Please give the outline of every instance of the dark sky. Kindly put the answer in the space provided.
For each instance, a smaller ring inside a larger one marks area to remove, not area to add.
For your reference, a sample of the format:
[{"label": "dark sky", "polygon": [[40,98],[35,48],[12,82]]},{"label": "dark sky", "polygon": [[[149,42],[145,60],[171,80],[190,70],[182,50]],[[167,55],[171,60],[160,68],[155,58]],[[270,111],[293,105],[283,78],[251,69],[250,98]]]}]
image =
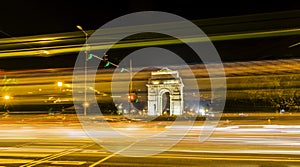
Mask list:
[{"label": "dark sky", "polygon": [[[104,1],[100,0],[95,1],[85,0],[80,1],[74,0],[3,0],[0,4],[0,15],[1,19],[0,26],[0,38],[25,36],[45,34],[78,31],[75,25],[80,25],[86,30],[95,30],[111,20],[129,13],[148,10],[161,11],[176,14],[190,20],[199,20],[209,18],[217,18],[221,17],[247,15],[283,11],[300,10],[300,2],[296,0],[294,1],[261,1],[256,0],[238,1],[226,1],[208,0],[204,1],[190,0],[179,1],[175,0],[170,1],[162,0],[122,0],[124,1],[108,0]],[[290,43],[290,39],[274,38],[276,39],[259,39],[243,41],[223,42],[218,42],[214,43],[223,61],[258,60],[265,58],[274,58],[274,52],[276,58],[286,55],[299,56],[299,50],[286,49]],[[40,58],[17,58],[1,59],[0,64],[0,69],[10,70],[34,68],[47,68],[72,67],[76,58],[74,55],[71,60],[68,54],[60,57]],[[294,37],[293,42],[298,41],[299,37]],[[69,59],[69,61],[63,61],[61,60]],[[289,24],[293,25],[293,23],[284,23]],[[286,53],[292,51],[294,53]]]},{"label": "dark sky", "polygon": [[6,33],[6,35],[0,34],[0,37],[4,37],[7,35],[16,36],[22,36],[73,31],[77,31],[75,26],[79,24],[86,29],[97,29],[105,23],[113,19],[128,13],[147,10],[155,10],[173,13],[190,20],[228,16],[233,16],[249,14],[300,9],[300,5],[299,1],[260,1],[256,0],[248,1],[226,1],[208,0],[204,1],[188,0],[180,1],[174,0],[170,1],[162,0],[157,1],[143,0],[121,0],[123,1],[109,0],[104,1],[102,0],[95,1],[83,0],[27,0],[2,0],[0,6],[0,15],[1,19],[0,26],[0,30]]}]

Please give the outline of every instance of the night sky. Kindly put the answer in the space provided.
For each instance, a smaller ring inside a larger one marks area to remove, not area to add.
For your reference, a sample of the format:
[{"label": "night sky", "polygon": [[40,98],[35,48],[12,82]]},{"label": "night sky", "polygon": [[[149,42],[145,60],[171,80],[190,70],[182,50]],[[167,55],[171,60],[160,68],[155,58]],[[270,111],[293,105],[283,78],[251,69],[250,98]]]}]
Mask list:
[{"label": "night sky", "polygon": [[[100,0],[96,1],[83,0],[85,1],[55,0],[46,0],[42,1],[38,0],[5,0],[1,1],[0,10],[1,19],[0,30],[14,37],[19,36],[36,35],[41,34],[77,31],[75,26],[79,24],[86,29],[96,29],[105,23],[120,16],[133,12],[149,10],[155,10],[173,13],[190,20],[221,17],[228,16],[235,16],[249,14],[270,12],[300,9],[300,5],[299,1],[271,1],[271,3],[261,3],[264,1],[211,1],[213,0],[197,2],[193,0],[177,1],[168,1],[126,0],[120,1],[110,0],[104,1]],[[0,33],[1,37],[5,37],[5,35]]]},{"label": "night sky", "polygon": [[[92,1],[86,0],[82,1],[58,0],[32,1],[34,0],[10,0],[8,1],[1,1],[0,10],[1,19],[0,28],[0,38],[15,37],[77,31],[76,25],[81,25],[86,30],[93,30],[97,29],[107,22],[120,16],[134,12],[150,10],[167,12],[176,14],[190,20],[199,20],[203,19],[256,14],[262,13],[297,10],[300,10],[300,1],[267,1],[263,4],[262,1],[198,1],[193,0],[177,1],[153,1],[131,0],[115,1],[111,0],[103,1]],[[293,55],[288,58],[296,58],[299,50],[292,49],[293,53],[285,53],[288,52],[280,47],[285,48],[292,42],[300,41],[299,37],[293,37],[292,41],[280,38],[270,39],[257,39],[244,41],[218,42],[214,43],[223,61],[231,61],[272,59],[285,58],[286,55]],[[47,68],[70,67],[74,64],[74,57],[67,62],[60,63],[67,58],[61,55],[60,57],[44,58],[27,58],[1,59],[0,64],[0,69],[11,70],[34,68]],[[273,45],[265,46],[270,43]],[[277,55],[274,56],[275,51]]]}]

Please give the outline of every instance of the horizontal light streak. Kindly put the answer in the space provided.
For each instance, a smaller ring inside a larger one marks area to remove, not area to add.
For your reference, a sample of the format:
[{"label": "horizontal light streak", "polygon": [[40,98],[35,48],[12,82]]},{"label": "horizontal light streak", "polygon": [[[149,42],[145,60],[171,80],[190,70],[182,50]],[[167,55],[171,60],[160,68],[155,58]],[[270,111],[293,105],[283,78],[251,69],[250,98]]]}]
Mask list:
[{"label": "horizontal light streak", "polygon": [[[241,98],[249,91],[259,89],[260,92],[264,92],[269,94],[273,94],[279,91],[285,91],[282,93],[287,94],[299,88],[300,82],[300,66],[299,68],[300,59],[294,59],[290,60],[256,61],[244,62],[224,63],[225,72],[227,81],[228,98],[234,97]],[[73,68],[65,68],[63,69],[50,69],[15,71],[2,72],[2,76],[6,75],[6,79],[0,79],[1,95],[2,97],[8,93],[12,98],[9,100],[12,105],[23,104],[49,104],[45,102],[50,97],[60,98],[60,103],[72,103],[72,80]],[[111,96],[111,80],[114,69],[105,69],[97,71],[95,86],[96,87],[88,89],[89,93],[96,93],[99,100],[108,100]],[[201,94],[208,97],[210,93],[210,79],[204,65],[202,64],[190,65],[190,67],[196,77]],[[115,90],[120,93],[115,95],[121,98],[125,97],[124,92],[124,88],[129,78],[129,74],[125,72],[116,80],[119,86]],[[146,74],[135,75],[133,84],[139,88],[143,89],[148,79]],[[169,68],[175,70],[179,70],[181,76],[185,82],[189,82],[194,77],[187,74],[182,66],[173,66]],[[78,75],[79,82],[83,87],[84,77],[84,70],[81,71],[83,72]],[[274,81],[281,78],[290,78],[287,80],[280,81],[279,85]],[[62,87],[58,87],[56,83],[60,81],[64,83]],[[91,79],[86,82],[92,85]],[[214,77],[211,79],[219,79]],[[106,93],[106,97],[102,96]],[[133,69],[137,71],[140,69]],[[188,90],[186,93],[190,93]],[[3,101],[0,102],[2,105]]]},{"label": "horizontal light streak", "polygon": [[[23,45],[28,45],[22,47],[26,49],[18,49],[4,50],[0,51],[0,57],[13,57],[50,56],[79,52],[85,49],[82,47],[83,43],[78,44],[78,36],[74,33],[65,33],[68,35],[61,34],[57,34],[57,36],[51,37],[52,35],[49,37],[46,35],[34,37],[35,36],[27,37],[23,37],[19,39],[14,39],[12,40],[8,39],[4,40],[0,40],[0,44],[3,43],[1,47],[5,48],[5,44],[11,42],[24,42]],[[252,32],[232,34],[217,35],[213,35],[206,37],[189,36],[182,38],[182,41],[176,39],[160,38],[149,39],[137,40],[130,40],[126,41],[113,45],[109,41],[109,39],[114,38],[114,33],[98,37],[102,39],[107,39],[107,42],[103,43],[91,43],[88,49],[92,50],[107,49],[111,47],[115,49],[135,47],[144,47],[162,45],[168,45],[179,44],[183,42],[187,43],[200,42],[205,42],[209,40],[214,41],[235,40],[240,39],[261,38],[268,37],[281,36],[300,35],[300,29],[286,29],[282,30],[278,30],[259,32]],[[30,43],[26,44],[26,38],[28,38],[27,41],[41,41],[44,43],[50,42],[56,43],[52,41],[67,39],[70,43],[74,43],[68,38],[74,38],[75,42],[77,41],[77,44],[64,44],[53,46],[35,47],[31,47]],[[42,51],[46,51],[50,54],[44,55]],[[173,31],[179,31],[178,29]]]}]

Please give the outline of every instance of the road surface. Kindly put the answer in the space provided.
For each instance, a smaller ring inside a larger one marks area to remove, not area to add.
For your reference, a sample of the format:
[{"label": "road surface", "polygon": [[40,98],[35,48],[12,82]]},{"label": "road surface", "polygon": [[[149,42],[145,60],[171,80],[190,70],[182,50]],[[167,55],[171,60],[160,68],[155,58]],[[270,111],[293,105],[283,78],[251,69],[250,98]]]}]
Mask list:
[{"label": "road surface", "polygon": [[[125,157],[106,150],[87,136],[76,116],[71,114],[65,115],[61,114],[53,115],[41,115],[1,115],[0,120],[0,166],[20,166],[24,167],[35,166],[50,166],[54,167],[63,166],[148,166],[213,166],[231,167],[233,166],[244,167],[293,167],[300,166],[300,123],[297,117],[289,119],[277,120],[251,120],[246,117],[241,120],[221,120],[214,132],[206,142],[198,142],[199,128],[203,125],[203,121],[197,121],[189,133],[177,144],[169,150],[155,155],[143,157]],[[131,122],[124,120],[119,122],[111,122],[112,126],[125,128],[139,124],[139,122]],[[156,122],[149,122],[148,130],[153,130],[156,126],[151,126],[157,124],[163,125],[158,130],[163,130],[169,126],[171,122],[161,121]]]}]

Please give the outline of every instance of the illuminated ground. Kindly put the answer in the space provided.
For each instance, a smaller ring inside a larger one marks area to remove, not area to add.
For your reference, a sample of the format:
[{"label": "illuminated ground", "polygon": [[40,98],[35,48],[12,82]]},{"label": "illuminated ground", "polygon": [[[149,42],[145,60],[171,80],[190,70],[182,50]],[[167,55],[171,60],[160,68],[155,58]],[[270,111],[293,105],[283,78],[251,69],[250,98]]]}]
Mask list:
[{"label": "illuminated ground", "polygon": [[[108,166],[222,166],[226,167],[233,166],[261,167],[272,166],[300,166],[300,128],[299,115],[289,115],[288,113],[284,119],[269,119],[254,120],[249,117],[243,117],[230,115],[231,118],[235,117],[238,120],[227,120],[226,117],[220,121],[218,127],[207,141],[201,144],[197,141],[200,128],[203,122],[196,122],[193,129],[189,133],[182,141],[168,151],[149,157],[125,157],[109,152],[94,142],[86,135],[77,119],[76,115],[65,115],[56,115],[2,115],[0,119],[0,165],[3,166]],[[138,122],[124,121],[111,123],[112,125],[126,127],[138,124]],[[148,125],[163,124],[160,130],[164,130],[171,122],[152,122]]]}]

